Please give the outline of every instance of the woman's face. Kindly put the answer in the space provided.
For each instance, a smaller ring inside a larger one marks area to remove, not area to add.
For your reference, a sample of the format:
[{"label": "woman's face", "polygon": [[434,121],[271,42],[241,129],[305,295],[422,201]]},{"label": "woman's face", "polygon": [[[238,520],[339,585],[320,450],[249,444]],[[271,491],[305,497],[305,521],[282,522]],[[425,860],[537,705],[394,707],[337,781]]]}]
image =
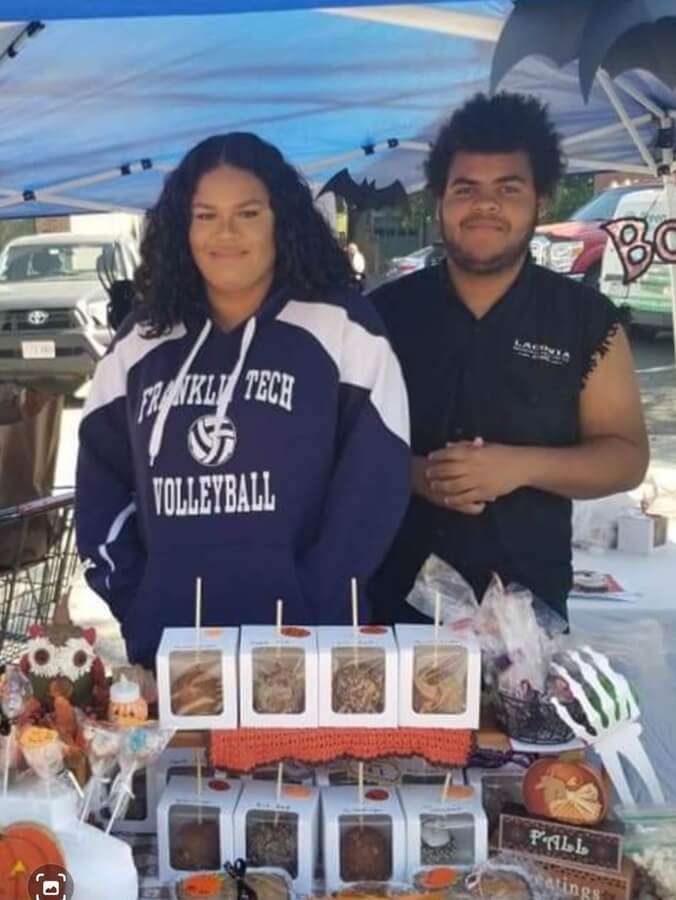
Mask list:
[{"label": "woman's face", "polygon": [[194,261],[205,281],[210,299],[225,299],[246,293],[262,286],[266,290],[272,279],[275,264],[274,217],[265,185],[251,173],[228,165],[222,165],[203,175],[199,180],[192,202],[189,232],[189,244]]}]

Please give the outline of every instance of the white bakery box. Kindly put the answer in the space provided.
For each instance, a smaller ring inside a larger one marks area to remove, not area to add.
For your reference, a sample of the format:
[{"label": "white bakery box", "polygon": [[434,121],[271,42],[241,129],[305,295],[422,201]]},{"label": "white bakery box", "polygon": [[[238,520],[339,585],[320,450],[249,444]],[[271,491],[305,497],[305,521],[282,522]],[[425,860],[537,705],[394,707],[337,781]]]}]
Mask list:
[{"label": "white bakery box", "polygon": [[[370,786],[395,787],[405,784],[443,784],[448,770],[446,768],[430,764],[422,757],[384,757],[363,761],[363,783]],[[315,769],[315,781],[318,786],[357,784],[359,779],[359,761],[349,758],[344,758]]]},{"label": "white bakery box", "polygon": [[481,652],[476,638],[465,631],[460,632],[446,626],[396,624],[395,631],[399,652],[399,726],[404,727],[475,729],[479,728],[481,675]]},{"label": "white bakery box", "polygon": [[404,881],[406,869],[406,833],[404,817],[396,789],[364,786],[362,798],[358,786],[327,786],[321,789],[323,829],[324,872],[327,892],[335,891],[350,883],[369,881]]},{"label": "white bakery box", "polygon": [[461,775],[450,786],[420,785],[406,785],[398,789],[406,821],[408,878],[412,879],[422,869],[435,867],[470,868],[486,860],[488,852],[487,820],[483,808],[480,788],[463,784]]},{"label": "white bakery box", "polygon": [[523,805],[523,781],[526,769],[515,763],[509,762],[500,767],[484,768],[475,767],[464,770],[465,782],[481,791],[482,803],[487,818],[489,839],[490,844],[497,843],[500,817],[504,807],[508,805]]},{"label": "white bakery box", "polygon": [[[283,780],[285,784],[295,784],[309,786],[315,786],[315,772],[314,768],[292,760],[285,760],[283,767]],[[277,781],[279,774],[279,766],[275,764],[258,766],[247,773],[240,776],[242,781]]]},{"label": "white bakery box", "polygon": [[234,858],[233,825],[235,809],[242,786],[240,781],[218,777],[202,779],[201,788],[198,779],[190,776],[174,776],[169,781],[159,803],[157,815],[158,863],[160,880],[164,882],[174,882],[195,871],[217,871]]},{"label": "white bakery box", "polygon": [[278,797],[277,782],[252,780],[244,782],[235,813],[234,826],[234,858],[246,859],[251,868],[272,868],[285,870],[291,878],[296,895],[310,895],[313,890],[313,880],[318,861],[319,849],[319,789],[305,785],[283,783]]},{"label": "white bakery box", "polygon": [[398,723],[398,686],[397,645],[391,628],[377,625],[357,626],[324,626],[318,628],[319,668],[319,727],[371,727],[396,728]]},{"label": "white bakery box", "polygon": [[240,719],[242,727],[297,728],[313,728],[318,726],[318,661],[316,629],[309,627],[283,626],[280,630],[276,626],[254,625],[241,627],[239,662],[240,696]]},{"label": "white bakery box", "polygon": [[162,727],[177,730],[225,730],[238,728],[237,656],[239,637],[239,628],[204,627],[199,630],[199,639],[195,628],[165,628],[156,658],[159,716]]},{"label": "white bakery box", "polygon": [[[135,771],[131,785],[131,795],[123,816],[118,816],[113,823],[112,832],[116,834],[155,834],[157,827],[157,810],[164,786],[157,770],[157,760]],[[106,822],[111,810],[107,807],[102,810],[102,819]],[[119,773],[119,769],[115,769],[111,776],[111,783]]]}]

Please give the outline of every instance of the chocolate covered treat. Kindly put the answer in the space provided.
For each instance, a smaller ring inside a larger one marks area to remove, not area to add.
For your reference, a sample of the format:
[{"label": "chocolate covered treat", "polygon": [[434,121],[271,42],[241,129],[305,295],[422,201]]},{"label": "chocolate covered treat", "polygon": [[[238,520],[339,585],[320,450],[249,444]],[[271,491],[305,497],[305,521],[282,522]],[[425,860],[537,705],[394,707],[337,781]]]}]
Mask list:
[{"label": "chocolate covered treat", "polygon": [[246,840],[247,860],[250,866],[280,868],[286,870],[292,878],[296,878],[298,873],[298,828],[296,815],[281,814],[275,824],[274,817],[264,819],[257,814],[247,818]]},{"label": "chocolate covered treat", "polygon": [[170,835],[170,863],[172,868],[179,871],[199,871],[218,870],[221,864],[220,851],[220,836],[218,820],[213,818],[200,821],[189,821],[173,826]]},{"label": "chocolate covered treat", "polygon": [[175,716],[217,716],[223,712],[222,670],[220,654],[208,651],[198,654],[192,651],[177,651],[170,654],[171,709]]},{"label": "chocolate covered treat", "polygon": [[463,647],[454,647],[442,646],[436,649],[431,647],[419,648],[415,654],[413,708],[417,714],[462,714],[466,709],[467,677],[467,653]]},{"label": "chocolate covered treat", "polygon": [[341,879],[346,882],[369,881],[389,881],[392,873],[392,853],[390,841],[382,831],[372,826],[364,825],[351,827],[341,834],[340,847],[340,871]]},{"label": "chocolate covered treat", "polygon": [[253,661],[253,704],[255,712],[259,714],[302,714],[305,709],[305,677],[304,655],[302,651],[290,651],[285,649],[282,653],[267,650],[254,652]]},{"label": "chocolate covered treat", "polygon": [[340,714],[378,714],[383,712],[385,701],[385,685],[384,672],[382,666],[372,662],[365,661],[361,662],[352,660],[340,663],[333,674],[332,695],[332,701],[333,711]]}]

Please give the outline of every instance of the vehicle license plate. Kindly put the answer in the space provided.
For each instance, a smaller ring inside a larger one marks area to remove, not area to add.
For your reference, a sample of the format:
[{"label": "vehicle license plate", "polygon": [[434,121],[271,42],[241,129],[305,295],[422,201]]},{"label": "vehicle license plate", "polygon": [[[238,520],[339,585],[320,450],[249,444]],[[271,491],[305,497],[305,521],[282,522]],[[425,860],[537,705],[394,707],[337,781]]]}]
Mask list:
[{"label": "vehicle license plate", "polygon": [[56,356],[55,342],[46,340],[44,341],[21,341],[22,357],[25,359],[54,359]]}]

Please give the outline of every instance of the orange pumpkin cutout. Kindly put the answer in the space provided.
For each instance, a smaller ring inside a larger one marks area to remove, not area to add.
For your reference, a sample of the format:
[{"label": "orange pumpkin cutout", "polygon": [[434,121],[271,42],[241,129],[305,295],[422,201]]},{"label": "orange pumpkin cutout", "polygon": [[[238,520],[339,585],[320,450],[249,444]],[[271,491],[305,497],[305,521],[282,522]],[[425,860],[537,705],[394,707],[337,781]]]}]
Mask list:
[{"label": "orange pumpkin cutout", "polygon": [[4,889],[8,889],[8,893],[0,893],[0,897],[7,897],[7,900],[31,900],[28,890],[30,876],[36,869],[46,865],[57,865],[65,868],[65,858],[57,839],[51,831],[35,823],[15,823],[0,831],[0,885]]},{"label": "orange pumpkin cutout", "polygon": [[530,813],[573,825],[592,826],[599,824],[606,816],[608,808],[608,790],[606,782],[600,772],[586,763],[556,759],[540,759],[530,766],[524,778],[523,787],[524,804]]}]

